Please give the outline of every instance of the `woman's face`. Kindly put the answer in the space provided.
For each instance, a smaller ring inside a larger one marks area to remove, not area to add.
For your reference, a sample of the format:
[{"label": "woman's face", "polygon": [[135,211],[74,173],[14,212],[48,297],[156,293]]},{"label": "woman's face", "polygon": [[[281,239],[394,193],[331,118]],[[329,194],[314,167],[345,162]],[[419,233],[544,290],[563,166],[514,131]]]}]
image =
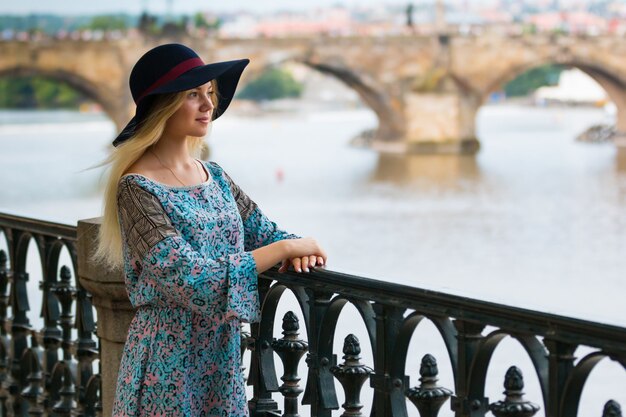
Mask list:
[{"label": "woman's face", "polygon": [[208,130],[208,126],[212,119],[212,114],[214,110],[214,105],[212,100],[213,92],[213,86],[211,81],[186,92],[182,105],[176,111],[166,122],[164,134],[175,136],[184,136],[201,137],[205,136]]}]

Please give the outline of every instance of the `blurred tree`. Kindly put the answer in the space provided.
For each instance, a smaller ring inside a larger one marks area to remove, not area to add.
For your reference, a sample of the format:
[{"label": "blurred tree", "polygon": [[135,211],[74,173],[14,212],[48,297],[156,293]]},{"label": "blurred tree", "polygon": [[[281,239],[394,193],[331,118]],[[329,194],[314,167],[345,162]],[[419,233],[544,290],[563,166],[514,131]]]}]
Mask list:
[{"label": "blurred tree", "polygon": [[194,22],[194,26],[197,28],[202,28],[206,29],[209,28],[209,24],[204,14],[200,12],[197,12],[194,16],[193,20]]},{"label": "blurred tree", "polygon": [[0,102],[3,108],[31,108],[36,107],[36,101],[34,89],[31,83],[26,82],[22,79],[7,79],[9,78],[0,80]]},{"label": "blurred tree", "polygon": [[204,13],[199,12],[194,15],[193,19],[195,27],[199,29],[219,29],[222,23],[220,19],[216,17],[209,19],[207,17]]},{"label": "blurred tree", "polygon": [[[17,31],[42,31],[46,34],[52,35],[62,31],[72,31],[85,28],[101,29],[98,27],[90,27],[98,17],[88,16],[62,16],[46,14],[38,15],[25,15],[21,16],[5,15],[0,15],[0,30],[7,29]],[[116,14],[118,15],[105,16],[109,21],[114,20],[116,24],[112,24],[113,27],[118,27],[122,24],[127,28],[136,25],[138,17],[134,15],[124,14]],[[95,22],[96,26],[101,23]]]},{"label": "blurred tree", "polygon": [[540,87],[545,86],[550,86],[558,84],[560,74],[564,69],[564,67],[560,65],[545,65],[527,71],[505,85],[504,89],[507,97],[525,96],[531,93]]},{"label": "blurred tree", "polygon": [[289,97],[299,97],[303,91],[303,86],[295,80],[289,72],[276,68],[271,68],[263,73],[256,79],[245,86],[239,95],[240,98],[258,101],[265,100],[270,100]]},{"label": "blurred tree", "polygon": [[18,78],[6,78],[0,79],[0,108],[77,108],[82,103],[86,101],[86,98],[78,92],[66,84],[40,77],[20,77]]},{"label": "blurred tree", "polygon": [[106,31],[111,30],[127,30],[127,25],[126,18],[121,16],[109,15],[103,15],[99,16],[96,16],[91,19],[91,22],[81,27],[81,29],[100,30]]},{"label": "blurred tree", "polygon": [[217,17],[212,15],[208,15],[204,13],[198,12],[193,16],[192,23],[190,28],[193,35],[200,37],[207,37],[216,35],[217,31],[222,26],[222,21]]}]

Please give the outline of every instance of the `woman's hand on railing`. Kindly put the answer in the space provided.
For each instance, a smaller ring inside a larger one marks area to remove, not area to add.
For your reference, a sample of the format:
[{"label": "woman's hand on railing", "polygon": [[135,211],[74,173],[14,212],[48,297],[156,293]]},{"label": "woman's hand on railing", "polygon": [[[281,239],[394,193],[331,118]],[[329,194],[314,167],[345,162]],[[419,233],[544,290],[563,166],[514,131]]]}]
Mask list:
[{"label": "woman's hand on railing", "polygon": [[309,268],[326,265],[327,259],[327,255],[315,239],[311,238],[302,238],[300,239],[291,239],[283,241],[287,248],[288,257],[283,260],[278,272],[283,273],[287,271],[290,265],[293,265],[295,272],[309,272]]}]

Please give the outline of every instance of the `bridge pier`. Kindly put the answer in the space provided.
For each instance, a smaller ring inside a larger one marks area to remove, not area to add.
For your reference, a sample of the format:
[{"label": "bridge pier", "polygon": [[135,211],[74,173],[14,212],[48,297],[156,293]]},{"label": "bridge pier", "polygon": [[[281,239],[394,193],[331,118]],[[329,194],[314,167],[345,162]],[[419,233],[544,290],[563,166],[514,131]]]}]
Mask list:
[{"label": "bridge pier", "polygon": [[614,144],[620,153],[625,154],[626,152],[626,91],[622,89],[617,91],[610,89],[603,85],[607,91],[617,110],[615,117],[615,126],[616,130],[613,139]]},{"label": "bridge pier", "polygon": [[408,152],[422,154],[475,154],[479,148],[479,143],[475,135],[475,124],[476,108],[471,97],[455,92],[446,93],[408,93],[405,99],[405,113],[407,128],[405,133]]},{"label": "bridge pier", "polygon": [[616,115],[615,124],[616,132],[613,138],[614,143],[620,153],[624,153],[626,149],[626,83],[607,73],[592,67],[581,65],[580,69],[584,71],[596,81],[606,92],[616,107]]},{"label": "bridge pier", "polygon": [[403,102],[404,129],[396,141],[385,141],[375,138],[372,142],[372,148],[382,152],[412,154],[452,154],[461,155],[474,154],[479,150],[480,146],[475,134],[475,117],[480,104],[473,96],[457,91],[448,92],[410,92],[405,94]]}]

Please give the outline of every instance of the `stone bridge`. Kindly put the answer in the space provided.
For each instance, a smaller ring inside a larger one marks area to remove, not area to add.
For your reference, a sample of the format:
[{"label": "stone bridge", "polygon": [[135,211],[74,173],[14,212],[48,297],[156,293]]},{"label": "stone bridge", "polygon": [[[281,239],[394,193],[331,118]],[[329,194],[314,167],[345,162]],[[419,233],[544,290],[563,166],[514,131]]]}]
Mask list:
[{"label": "stone bridge", "polygon": [[[378,126],[371,136],[373,148],[383,151],[418,153],[474,153],[480,146],[475,131],[475,121],[478,110],[491,93],[519,75],[537,66],[553,63],[579,68],[603,86],[617,107],[617,127],[619,132],[626,133],[626,41],[617,37],[585,37],[532,35],[515,37],[483,36],[458,37],[442,35],[438,37],[388,37],[257,39],[226,40],[222,39],[190,39],[182,41],[198,52],[206,62],[247,57],[252,60],[242,80],[243,84],[268,67],[288,62],[297,62],[339,79],[358,93],[364,103],[374,111],[378,118]],[[119,128],[132,116],[134,106],[128,90],[127,81],[130,69],[143,52],[156,45],[147,40],[93,41],[0,42],[0,76],[39,75],[66,82],[99,103]]]}]

